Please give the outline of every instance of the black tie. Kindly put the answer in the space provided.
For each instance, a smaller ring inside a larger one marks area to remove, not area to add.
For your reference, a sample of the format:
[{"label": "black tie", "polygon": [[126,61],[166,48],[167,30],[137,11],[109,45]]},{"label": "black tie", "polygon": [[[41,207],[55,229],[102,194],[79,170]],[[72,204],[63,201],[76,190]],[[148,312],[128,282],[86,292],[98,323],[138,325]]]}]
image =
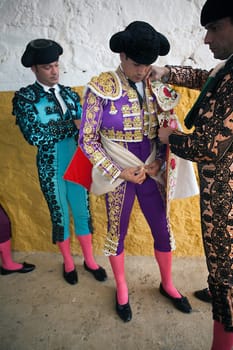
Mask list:
[{"label": "black tie", "polygon": [[137,88],[136,83],[129,79],[128,80],[129,84],[136,92],[139,100],[140,106],[140,108],[142,108],[143,102],[143,98],[139,92]]},{"label": "black tie", "polygon": [[56,103],[58,108],[59,108],[60,114],[63,115],[63,110],[61,105],[59,101],[56,96],[55,92],[55,88],[50,88],[49,90],[53,96],[54,99]]}]

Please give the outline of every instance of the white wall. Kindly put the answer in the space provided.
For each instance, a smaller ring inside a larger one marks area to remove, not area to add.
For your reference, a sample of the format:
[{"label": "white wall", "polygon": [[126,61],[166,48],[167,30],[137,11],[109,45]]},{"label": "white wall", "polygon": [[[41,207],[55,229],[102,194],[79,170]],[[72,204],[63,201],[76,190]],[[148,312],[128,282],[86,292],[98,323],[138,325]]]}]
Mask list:
[{"label": "white wall", "polygon": [[32,39],[41,38],[50,38],[60,43],[65,50],[60,60],[61,72],[61,83],[72,86],[85,85],[92,76],[104,71],[116,68],[119,62],[118,55],[111,52],[109,48],[109,40],[112,34],[123,29],[131,22],[135,20],[147,21],[157,29],[166,35],[171,44],[171,51],[166,57],[157,59],[157,64],[186,64],[208,69],[217,63],[213,58],[207,47],[203,42],[205,31],[200,25],[200,12],[205,0],[0,0],[0,91],[15,90],[34,81],[34,76],[30,70],[21,65],[20,60],[27,43]]}]

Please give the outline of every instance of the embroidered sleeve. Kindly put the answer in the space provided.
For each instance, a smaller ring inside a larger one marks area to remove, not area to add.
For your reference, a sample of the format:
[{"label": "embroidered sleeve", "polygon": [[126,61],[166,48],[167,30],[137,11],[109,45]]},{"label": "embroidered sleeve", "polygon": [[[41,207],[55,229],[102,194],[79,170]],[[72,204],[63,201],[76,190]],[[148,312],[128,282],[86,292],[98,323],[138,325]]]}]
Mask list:
[{"label": "embroidered sleeve", "polygon": [[191,134],[186,134],[179,132],[174,133],[168,138],[171,145],[171,151],[177,155],[183,158],[198,162],[218,161],[232,148],[233,140],[233,77],[228,74],[212,96],[207,96],[203,102],[203,107],[200,111],[196,123],[194,132]]},{"label": "embroidered sleeve", "polygon": [[167,67],[170,69],[170,76],[168,80],[169,83],[179,86],[184,86],[188,88],[193,89],[201,90],[202,87],[206,81],[209,75],[209,73],[207,70],[195,69],[189,66],[172,66],[168,65]]},{"label": "embroidered sleeve", "polygon": [[93,165],[98,168],[101,173],[105,176],[109,178],[110,182],[114,182],[120,174],[122,170],[119,166],[112,161],[103,148],[100,141],[100,135],[99,133],[101,125],[103,108],[104,100],[100,97],[92,93],[90,89],[88,89],[85,98],[83,109],[82,121],[80,131],[79,144],[85,154],[90,160]]},{"label": "embroidered sleeve", "polygon": [[43,123],[39,121],[38,116],[39,112],[33,103],[29,102],[24,98],[19,94],[21,93],[16,92],[13,101],[13,113],[16,117],[16,123],[19,127],[24,137],[29,144],[39,146],[51,146],[57,142],[65,138],[74,136],[78,132],[74,124],[73,120],[58,120],[56,121],[52,120],[47,123]]}]

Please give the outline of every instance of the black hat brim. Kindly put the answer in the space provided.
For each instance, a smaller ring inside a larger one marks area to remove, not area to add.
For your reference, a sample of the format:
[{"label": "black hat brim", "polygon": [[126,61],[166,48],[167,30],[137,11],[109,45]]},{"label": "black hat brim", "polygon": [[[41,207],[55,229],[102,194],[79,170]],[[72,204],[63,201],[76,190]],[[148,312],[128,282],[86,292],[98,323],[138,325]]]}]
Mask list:
[{"label": "black hat brim", "polygon": [[202,26],[206,26],[208,24],[216,21],[226,17],[233,17],[233,0],[207,0],[204,5],[201,11],[200,21]]},{"label": "black hat brim", "polygon": [[56,42],[48,39],[35,39],[28,44],[23,55],[21,59],[21,63],[22,63],[24,67],[32,67],[33,65],[42,64],[48,64],[53,62],[58,61],[59,57],[63,52],[63,50],[61,46]]},{"label": "black hat brim", "polygon": [[157,56],[163,56],[167,55],[170,49],[170,45],[168,39],[162,34],[158,32],[152,27],[148,24],[144,22],[132,22],[133,26],[132,27],[128,26],[124,31],[121,31],[113,35],[110,40],[109,43],[110,48],[113,52],[118,53],[124,52],[128,57],[132,59],[136,62],[142,64],[150,64],[157,60]]}]

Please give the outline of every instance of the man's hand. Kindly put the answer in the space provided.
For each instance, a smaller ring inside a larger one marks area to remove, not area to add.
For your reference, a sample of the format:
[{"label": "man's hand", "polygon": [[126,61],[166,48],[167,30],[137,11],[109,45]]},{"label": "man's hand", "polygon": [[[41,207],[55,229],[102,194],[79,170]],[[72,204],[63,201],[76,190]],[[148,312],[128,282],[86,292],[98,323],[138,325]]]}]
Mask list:
[{"label": "man's hand", "polygon": [[145,166],[146,173],[150,176],[157,176],[162,164],[162,161],[158,159],[149,164]]},{"label": "man's hand", "polygon": [[151,65],[150,73],[149,77],[151,81],[156,80],[154,81],[159,80],[164,82],[168,80],[170,73],[170,72],[169,68],[165,67],[162,67],[154,65],[152,67]]},{"label": "man's hand", "polygon": [[138,184],[142,184],[146,178],[146,173],[144,167],[131,167],[123,170],[120,175],[119,178]]},{"label": "man's hand", "polygon": [[169,137],[173,132],[175,130],[169,127],[163,128],[165,127],[160,127],[158,130],[158,136],[160,140],[163,144],[169,144]]},{"label": "man's hand", "polygon": [[77,119],[75,120],[74,121],[74,122],[78,130],[80,129],[81,123],[81,119]]}]

